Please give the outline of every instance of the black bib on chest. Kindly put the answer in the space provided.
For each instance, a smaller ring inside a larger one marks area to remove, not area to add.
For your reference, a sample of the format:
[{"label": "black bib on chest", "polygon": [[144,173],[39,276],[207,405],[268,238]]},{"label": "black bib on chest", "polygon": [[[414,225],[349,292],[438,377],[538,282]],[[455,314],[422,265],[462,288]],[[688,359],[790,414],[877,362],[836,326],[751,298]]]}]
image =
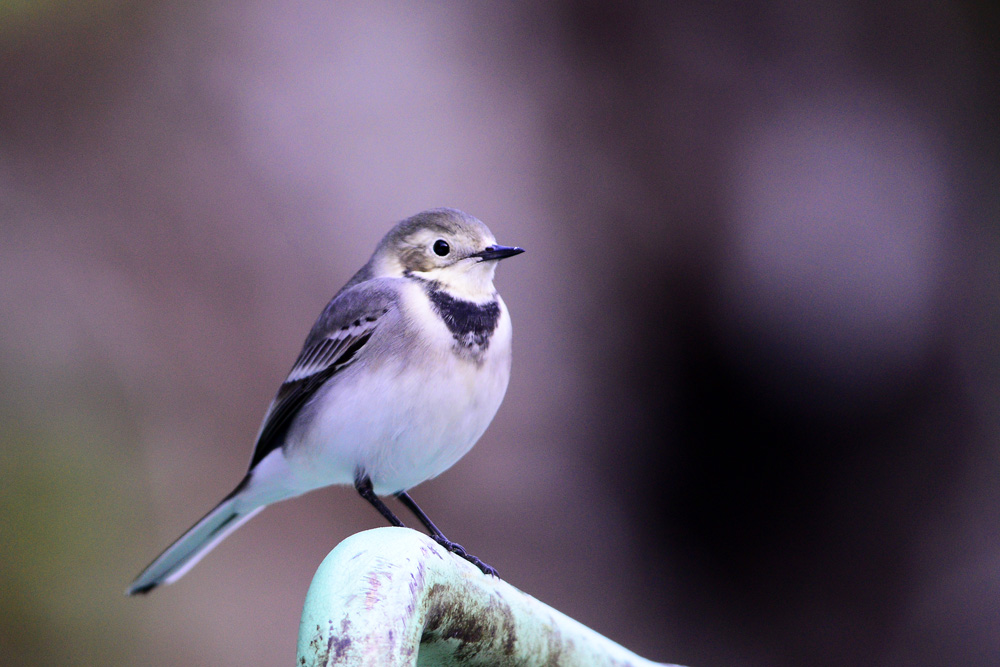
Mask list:
[{"label": "black bib on chest", "polygon": [[440,316],[459,345],[481,352],[487,348],[490,338],[498,323],[500,315],[499,303],[495,299],[485,304],[477,304],[453,297],[439,289],[428,289],[428,295],[435,310]]}]

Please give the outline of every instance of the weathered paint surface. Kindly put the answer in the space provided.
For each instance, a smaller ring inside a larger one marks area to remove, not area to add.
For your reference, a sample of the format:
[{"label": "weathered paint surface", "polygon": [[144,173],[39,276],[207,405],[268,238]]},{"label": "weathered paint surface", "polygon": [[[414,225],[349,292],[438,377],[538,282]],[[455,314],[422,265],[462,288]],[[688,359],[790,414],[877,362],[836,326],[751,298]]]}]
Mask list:
[{"label": "weathered paint surface", "polygon": [[426,536],[413,530],[387,527],[359,533],[344,541],[328,555],[317,571],[307,595],[300,627],[297,664],[303,667],[352,666],[402,667],[441,665],[608,667],[650,667],[658,665],[637,655],[497,578],[486,576],[467,561],[448,553]]}]

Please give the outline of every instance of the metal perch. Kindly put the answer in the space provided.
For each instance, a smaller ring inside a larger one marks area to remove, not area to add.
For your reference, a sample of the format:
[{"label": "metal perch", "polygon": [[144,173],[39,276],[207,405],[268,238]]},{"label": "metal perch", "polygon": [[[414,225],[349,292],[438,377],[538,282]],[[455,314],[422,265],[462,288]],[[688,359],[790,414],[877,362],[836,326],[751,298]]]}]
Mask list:
[{"label": "metal perch", "polygon": [[472,564],[449,553],[425,535],[409,529],[387,527],[362,532],[343,541],[322,561],[307,594],[299,632],[297,665],[315,667],[336,665],[394,667],[421,665],[555,665],[573,667],[666,667],[638,656],[592,630],[499,579],[484,575]]}]

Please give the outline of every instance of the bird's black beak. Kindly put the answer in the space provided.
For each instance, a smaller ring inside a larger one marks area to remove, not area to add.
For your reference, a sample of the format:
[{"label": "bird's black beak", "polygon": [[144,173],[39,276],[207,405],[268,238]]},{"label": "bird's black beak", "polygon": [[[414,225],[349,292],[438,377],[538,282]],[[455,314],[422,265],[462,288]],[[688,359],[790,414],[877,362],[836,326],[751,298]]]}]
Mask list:
[{"label": "bird's black beak", "polygon": [[494,260],[499,260],[517,255],[523,253],[524,249],[517,247],[512,247],[497,245],[492,245],[481,251],[471,255],[471,257],[478,257],[485,261]]}]

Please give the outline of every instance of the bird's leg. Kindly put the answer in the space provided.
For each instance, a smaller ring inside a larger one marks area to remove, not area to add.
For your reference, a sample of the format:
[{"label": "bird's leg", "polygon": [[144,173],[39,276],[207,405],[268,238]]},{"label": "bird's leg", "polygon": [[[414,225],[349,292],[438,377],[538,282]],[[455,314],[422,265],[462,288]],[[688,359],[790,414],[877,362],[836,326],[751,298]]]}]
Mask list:
[{"label": "bird's leg", "polygon": [[408,508],[428,530],[431,536],[436,542],[449,551],[469,561],[484,573],[493,576],[498,576],[497,570],[475,556],[468,553],[462,546],[447,539],[444,535],[406,492],[397,492],[396,496],[404,506]]},{"label": "bird's leg", "polygon": [[381,513],[384,518],[395,527],[405,527],[401,521],[384,503],[374,492],[372,483],[369,476],[359,472],[355,479],[354,485],[359,494]]}]

